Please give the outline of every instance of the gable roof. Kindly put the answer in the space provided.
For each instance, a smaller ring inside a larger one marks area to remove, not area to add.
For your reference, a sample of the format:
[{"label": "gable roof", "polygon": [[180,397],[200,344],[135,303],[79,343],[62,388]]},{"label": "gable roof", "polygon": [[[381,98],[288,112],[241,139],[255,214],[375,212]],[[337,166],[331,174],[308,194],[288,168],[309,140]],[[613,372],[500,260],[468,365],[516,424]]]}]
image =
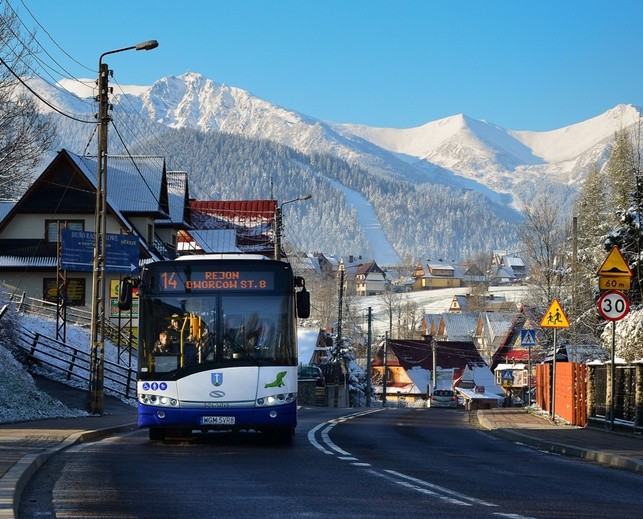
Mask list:
[{"label": "gable roof", "polygon": [[[62,211],[68,214],[86,215],[95,213],[96,197],[97,167],[95,157],[81,157],[63,148],[47,166],[41,175],[31,184],[23,195],[9,210],[0,222],[0,232],[6,228],[17,213],[46,214],[56,214]],[[147,258],[159,259],[151,247],[125,216],[140,215],[167,217],[167,212],[162,206],[163,199],[167,207],[167,192],[164,161],[158,157],[108,157],[107,192],[107,210],[118,222],[121,227],[138,237],[142,252],[142,262]],[[51,244],[41,239],[1,239],[0,244],[1,266],[5,268],[27,267],[38,268],[56,266],[56,244]],[[121,210],[119,203],[124,203],[125,211]]]},{"label": "gable roof", "polygon": [[382,274],[385,278],[385,275],[381,268],[377,265],[375,261],[371,261],[371,262],[361,265],[357,268],[356,275],[362,275],[366,276],[371,273],[377,273]]},{"label": "gable roof", "polygon": [[444,324],[444,328],[443,332],[450,342],[471,341],[476,331],[478,320],[478,314],[462,312],[462,313],[447,312],[441,315]]},{"label": "gable roof", "polygon": [[[169,213],[167,178],[164,157],[154,156],[111,156],[107,157],[107,200],[109,205],[118,208],[123,214],[146,215],[162,218],[169,218]],[[70,157],[82,168],[85,175],[92,183],[95,190],[97,173],[97,157],[81,156],[69,153]]]},{"label": "gable roof", "polygon": [[[487,366],[472,342],[456,342],[436,341],[436,365],[444,370],[452,368],[463,369],[468,366]],[[389,344],[401,365],[407,372],[417,365],[430,371],[433,369],[433,358],[432,343],[424,341],[396,340],[389,340]]]},{"label": "gable roof", "polygon": [[189,207],[189,189],[187,172],[183,171],[166,171],[168,198],[168,214],[169,218],[156,220],[155,225],[161,227],[186,228],[190,228]]},{"label": "gable roof", "polygon": [[241,225],[245,227],[252,227],[262,224],[267,224],[272,225],[274,219],[277,206],[277,201],[273,199],[267,200],[246,200],[214,201],[204,201],[190,200],[189,208],[192,213],[199,213],[202,215],[214,217],[218,220],[237,225]]}]

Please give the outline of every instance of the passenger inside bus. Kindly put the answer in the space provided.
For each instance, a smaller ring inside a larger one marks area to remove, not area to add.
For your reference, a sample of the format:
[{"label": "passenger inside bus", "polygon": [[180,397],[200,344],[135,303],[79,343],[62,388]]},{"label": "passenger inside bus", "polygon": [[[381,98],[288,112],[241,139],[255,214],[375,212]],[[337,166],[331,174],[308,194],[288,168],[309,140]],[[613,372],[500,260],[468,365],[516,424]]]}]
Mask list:
[{"label": "passenger inside bus", "polygon": [[170,324],[167,329],[169,335],[170,341],[173,347],[177,350],[181,340],[180,316],[176,313],[171,316]]}]

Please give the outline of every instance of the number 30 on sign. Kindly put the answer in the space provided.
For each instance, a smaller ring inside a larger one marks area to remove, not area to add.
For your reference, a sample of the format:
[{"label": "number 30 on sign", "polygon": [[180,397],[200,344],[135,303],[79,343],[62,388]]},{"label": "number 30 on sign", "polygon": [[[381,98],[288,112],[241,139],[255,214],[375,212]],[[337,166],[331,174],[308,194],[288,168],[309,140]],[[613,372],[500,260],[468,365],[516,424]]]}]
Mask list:
[{"label": "number 30 on sign", "polygon": [[621,320],[629,311],[629,306],[630,306],[628,298],[622,292],[616,291],[610,291],[602,294],[598,302],[598,309],[601,316],[607,320],[614,321]]}]

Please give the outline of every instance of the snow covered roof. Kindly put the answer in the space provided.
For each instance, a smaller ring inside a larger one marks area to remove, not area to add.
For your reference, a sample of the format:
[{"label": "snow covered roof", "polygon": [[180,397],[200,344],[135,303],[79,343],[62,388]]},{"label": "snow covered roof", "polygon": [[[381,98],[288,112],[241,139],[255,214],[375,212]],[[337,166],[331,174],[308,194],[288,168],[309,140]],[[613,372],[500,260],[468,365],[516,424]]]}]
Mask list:
[{"label": "snow covered roof", "polygon": [[448,312],[441,315],[444,323],[444,334],[448,337],[449,341],[471,341],[476,331],[478,320],[478,314],[470,313],[458,313]]},{"label": "snow covered roof", "polygon": [[161,219],[156,221],[154,225],[161,226],[184,227],[188,225],[189,217],[189,213],[188,209],[189,199],[188,181],[187,172],[183,171],[167,171],[167,180],[169,219]]},{"label": "snow covered roof", "polygon": [[179,242],[179,250],[190,250],[201,249],[206,253],[237,253],[242,252],[236,245],[236,231],[232,229],[222,230],[202,230],[198,229],[189,231],[189,235],[193,238],[195,243],[185,242]]},{"label": "snow covered roof", "polygon": [[[118,208],[122,213],[136,213],[157,214],[159,218],[168,217],[168,199],[164,158],[156,156],[113,156],[109,155],[107,161],[107,196],[110,206]],[[97,167],[96,157],[85,156],[81,157],[69,152],[70,157],[76,162],[86,176],[96,187]]]},{"label": "snow covered roof", "polygon": [[5,218],[11,209],[15,206],[16,202],[17,201],[0,201],[0,223]]}]

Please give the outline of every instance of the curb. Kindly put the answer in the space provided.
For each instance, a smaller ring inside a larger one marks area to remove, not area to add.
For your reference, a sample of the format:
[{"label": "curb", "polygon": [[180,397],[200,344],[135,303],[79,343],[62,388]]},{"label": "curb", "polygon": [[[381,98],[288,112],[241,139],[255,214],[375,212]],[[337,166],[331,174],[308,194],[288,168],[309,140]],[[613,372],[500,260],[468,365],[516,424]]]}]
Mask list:
[{"label": "curb", "polygon": [[643,474],[643,462],[638,460],[617,455],[602,451],[598,451],[561,443],[557,443],[543,440],[524,433],[513,430],[501,428],[493,428],[484,416],[484,413],[477,413],[477,418],[480,426],[493,435],[512,441],[524,444],[537,449],[566,456],[579,458],[584,460],[594,462],[606,466],[623,469],[637,473]]},{"label": "curb", "polygon": [[112,434],[124,431],[137,429],[137,423],[133,423],[99,429],[76,432],[61,441],[59,445],[38,454],[28,454],[24,456],[12,467],[5,474],[0,481],[0,519],[14,519],[18,517],[18,510],[22,494],[29,481],[37,471],[51,456],[68,448],[78,443],[83,443],[106,437]]}]

